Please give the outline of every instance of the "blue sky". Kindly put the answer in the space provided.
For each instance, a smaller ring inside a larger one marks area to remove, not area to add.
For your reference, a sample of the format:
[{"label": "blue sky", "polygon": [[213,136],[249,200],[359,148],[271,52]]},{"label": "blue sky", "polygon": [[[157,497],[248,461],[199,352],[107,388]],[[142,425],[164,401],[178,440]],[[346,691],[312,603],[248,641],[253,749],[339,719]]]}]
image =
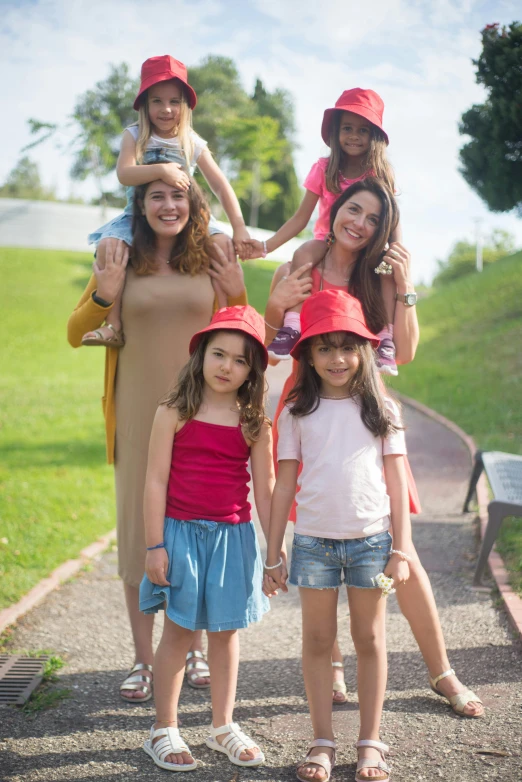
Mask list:
[{"label": "blue sky", "polygon": [[[191,67],[209,53],[233,57],[248,90],[259,76],[269,89],[285,87],[295,100],[298,149],[294,158],[301,182],[315,160],[327,152],[319,136],[322,114],[346,88],[358,86],[376,89],[385,101],[384,125],[390,137],[389,153],[399,184],[404,240],[412,252],[416,280],[429,280],[436,269],[436,259],[444,257],[458,238],[474,238],[475,218],[481,218],[484,233],[495,227],[510,229],[522,247],[522,222],[511,215],[490,214],[458,173],[458,150],[464,141],[456,129],[461,113],[485,95],[476,83],[471,59],[480,53],[480,29],[490,22],[508,23],[522,17],[519,1],[480,2],[475,0],[368,0],[364,3],[347,0],[230,0],[99,0],[0,0],[0,68],[7,77],[3,85],[5,111],[0,128],[0,182],[18,160],[21,148],[30,141],[26,123],[29,117],[65,124],[78,95],[106,76],[109,63],[127,62],[136,75],[144,58],[169,52]],[[46,183],[56,185],[60,193],[94,194],[94,184],[72,184],[67,177],[72,158],[49,143],[31,152]],[[69,129],[61,138],[63,147],[71,140]]]}]

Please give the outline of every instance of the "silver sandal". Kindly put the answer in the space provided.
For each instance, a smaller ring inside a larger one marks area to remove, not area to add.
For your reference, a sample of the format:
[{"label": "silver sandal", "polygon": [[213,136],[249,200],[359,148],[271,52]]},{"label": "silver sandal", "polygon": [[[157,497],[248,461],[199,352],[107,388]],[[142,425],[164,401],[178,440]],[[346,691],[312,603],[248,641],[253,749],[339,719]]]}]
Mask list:
[{"label": "silver sandal", "polygon": [[471,715],[464,712],[465,706],[472,702],[483,705],[481,700],[474,692],[469,689],[465,689],[464,691],[453,696],[447,696],[437,688],[438,682],[451,675],[455,675],[454,669],[450,669],[433,678],[429,677],[430,686],[433,692],[448,701],[452,709],[458,716],[473,719],[484,717],[484,710],[479,714]]},{"label": "silver sandal", "polygon": [[[152,698],[152,679],[142,675],[132,675],[143,669],[152,672],[153,668],[152,665],[137,663],[132,669],[119,688],[121,698],[128,703],[142,703],[146,702]],[[145,696],[141,698],[129,698],[124,696],[122,691],[139,691],[145,693]]]},{"label": "silver sandal", "polygon": [[188,685],[195,689],[205,689],[211,687],[210,683],[200,684],[196,683],[195,679],[206,678],[210,678],[210,672],[208,663],[201,651],[195,650],[197,651],[189,651],[186,657],[185,673]]}]

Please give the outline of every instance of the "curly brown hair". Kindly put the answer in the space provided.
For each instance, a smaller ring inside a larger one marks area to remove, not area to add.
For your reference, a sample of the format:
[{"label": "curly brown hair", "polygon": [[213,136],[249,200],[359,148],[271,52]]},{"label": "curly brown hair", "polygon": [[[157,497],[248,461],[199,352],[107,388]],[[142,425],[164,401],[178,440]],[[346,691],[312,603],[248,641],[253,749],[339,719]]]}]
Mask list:
[{"label": "curly brown hair", "polygon": [[349,332],[340,331],[327,333],[306,340],[302,343],[295,385],[284,402],[290,406],[290,412],[293,416],[302,417],[311,414],[319,407],[320,397],[321,379],[311,363],[311,350],[315,340],[322,344],[333,347],[351,346],[359,356],[359,365],[351,381],[348,392],[353,397],[357,397],[360,404],[361,418],[365,426],[377,437],[385,437],[398,429],[392,423],[384,402],[383,387],[377,374],[374,351],[370,341]]},{"label": "curly brown hair", "polygon": [[381,212],[377,229],[367,245],[360,253],[352,269],[347,291],[361,302],[366,321],[371,331],[378,334],[387,323],[387,318],[382,295],[379,275],[375,274],[375,269],[381,262],[385,247],[399,222],[399,211],[395,198],[389,189],[378,179],[374,177],[368,177],[350,185],[333,204],[330,214],[330,231],[332,232],[337,213],[344,203],[360,192],[368,192],[374,195],[379,201],[381,205]]},{"label": "curly brown hair", "polygon": [[[201,189],[192,177],[187,194],[189,202],[189,219],[186,226],[177,237],[172,249],[169,263],[171,267],[183,274],[197,275],[207,270],[210,263],[210,239],[208,231],[208,225],[210,217],[210,209]],[[142,212],[144,200],[148,189],[154,183],[151,182],[135,187],[133,209],[133,239],[129,261],[138,275],[145,275],[153,273],[157,266],[155,257],[156,249],[156,235]]]},{"label": "curly brown hair", "polygon": [[[238,330],[237,331],[244,339],[244,355],[250,371],[247,379],[237,391],[237,400],[243,432],[247,440],[254,441],[259,439],[263,425],[270,422],[265,413],[265,401],[266,385],[264,367],[264,354],[261,345],[250,335]],[[180,372],[176,386],[166,396],[160,403],[170,408],[175,407],[181,420],[187,421],[194,418],[198,412],[203,399],[204,383],[203,366],[206,349],[223,330],[214,330],[203,335],[187,363]]]}]

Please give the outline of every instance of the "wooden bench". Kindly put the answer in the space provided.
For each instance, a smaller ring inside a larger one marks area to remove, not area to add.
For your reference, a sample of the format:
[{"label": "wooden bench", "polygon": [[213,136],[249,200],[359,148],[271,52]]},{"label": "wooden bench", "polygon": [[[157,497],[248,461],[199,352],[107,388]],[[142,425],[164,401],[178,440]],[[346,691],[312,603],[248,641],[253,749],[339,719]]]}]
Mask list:
[{"label": "wooden bench", "polygon": [[522,516],[522,456],[499,452],[486,452],[478,451],[475,455],[474,464],[467,495],[463,509],[463,513],[468,512],[470,500],[475,492],[480,475],[485,470],[494,499],[488,504],[488,521],[481,547],[473,581],[475,586],[480,586],[482,575],[492,548],[495,542],[503,520],[509,516]]}]

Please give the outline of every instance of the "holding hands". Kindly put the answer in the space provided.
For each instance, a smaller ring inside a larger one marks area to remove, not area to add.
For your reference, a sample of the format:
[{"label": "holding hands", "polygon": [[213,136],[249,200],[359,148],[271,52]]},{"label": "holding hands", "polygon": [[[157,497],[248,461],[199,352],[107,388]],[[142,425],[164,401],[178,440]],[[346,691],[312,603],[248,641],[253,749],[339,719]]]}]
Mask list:
[{"label": "holding hands", "polygon": [[280,556],[279,563],[275,566],[270,566],[265,564],[263,580],[263,592],[268,597],[276,596],[279,588],[284,592],[288,592],[288,588],[286,584],[288,576],[286,561],[286,551],[282,550]]},{"label": "holding hands", "polygon": [[[248,240],[242,242],[241,250],[236,247],[236,251],[242,260],[250,260],[263,258],[265,254],[263,242],[248,237]],[[235,242],[235,235],[234,237],[234,244]]]}]

